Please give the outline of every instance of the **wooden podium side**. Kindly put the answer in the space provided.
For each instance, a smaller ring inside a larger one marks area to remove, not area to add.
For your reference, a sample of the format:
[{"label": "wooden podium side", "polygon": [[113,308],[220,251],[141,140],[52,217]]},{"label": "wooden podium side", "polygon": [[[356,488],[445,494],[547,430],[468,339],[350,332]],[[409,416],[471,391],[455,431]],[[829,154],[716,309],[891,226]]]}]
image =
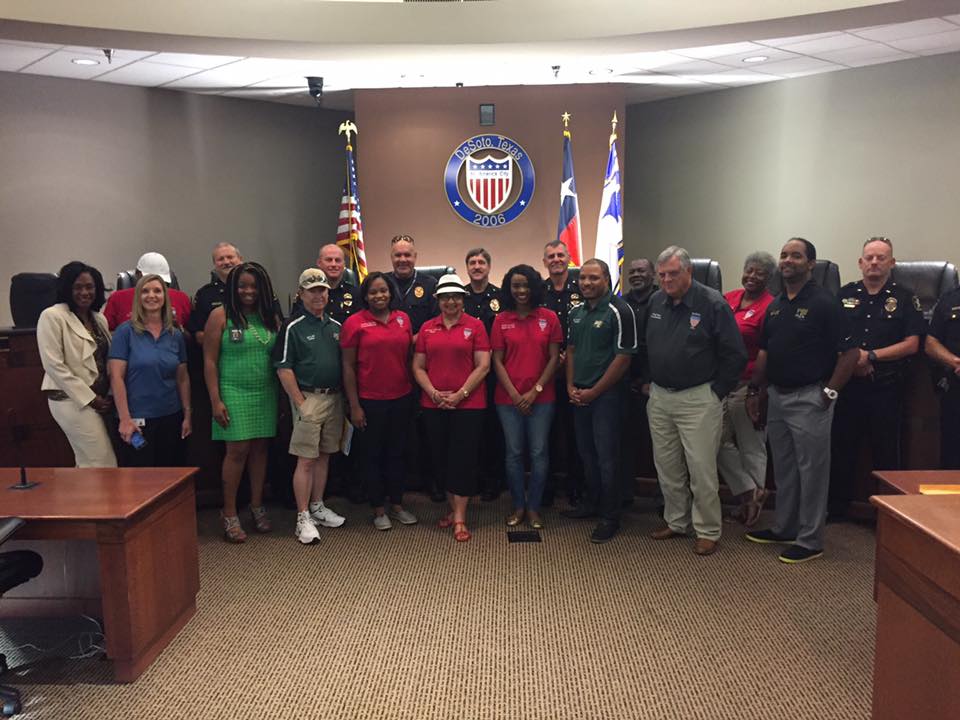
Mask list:
[{"label": "wooden podium side", "polygon": [[876,720],[902,720],[907,717],[928,720],[948,720],[960,718],[960,496],[908,496],[875,496],[870,500],[878,508],[875,596],[878,607],[872,718]]}]

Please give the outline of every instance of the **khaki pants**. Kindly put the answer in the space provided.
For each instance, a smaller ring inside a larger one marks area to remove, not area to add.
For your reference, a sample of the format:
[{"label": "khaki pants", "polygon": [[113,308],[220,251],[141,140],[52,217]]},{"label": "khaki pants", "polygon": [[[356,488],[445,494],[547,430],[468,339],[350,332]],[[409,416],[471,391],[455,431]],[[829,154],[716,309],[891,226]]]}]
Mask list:
[{"label": "khaki pants", "polygon": [[755,429],[746,411],[745,403],[748,387],[743,384],[727,396],[723,403],[723,428],[718,459],[719,472],[734,495],[740,495],[756,488],[763,489],[766,483],[767,454],[766,449],[766,431]]},{"label": "khaki pants", "polygon": [[105,426],[103,417],[89,406],[78,408],[76,403],[71,400],[54,401],[48,400],[51,415],[64,432],[74,452],[76,467],[83,468],[117,467],[117,461]]},{"label": "khaki pants", "polygon": [[698,538],[717,540],[721,534],[722,517],[718,490],[717,457],[721,435],[722,405],[707,383],[676,392],[670,391],[652,384],[647,410],[652,440],[654,459],[664,500],[664,519],[669,527],[677,532],[686,533],[692,525]]}]

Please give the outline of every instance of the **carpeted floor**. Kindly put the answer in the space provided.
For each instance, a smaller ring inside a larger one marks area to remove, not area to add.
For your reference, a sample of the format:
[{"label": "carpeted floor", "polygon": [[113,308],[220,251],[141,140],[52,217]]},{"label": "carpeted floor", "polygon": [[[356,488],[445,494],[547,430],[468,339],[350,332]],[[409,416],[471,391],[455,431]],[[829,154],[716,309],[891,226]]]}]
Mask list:
[{"label": "carpeted floor", "polygon": [[[109,664],[100,660],[39,659],[25,650],[12,652],[12,665],[26,664],[4,679],[23,689],[27,719],[174,718],[475,719],[479,718],[733,720],[855,720],[869,716],[875,615],[872,593],[874,536],[869,528],[846,524],[828,527],[828,552],[822,559],[796,567],[776,562],[776,548],[745,542],[739,526],[727,524],[719,553],[705,559],[692,554],[692,540],[651,541],[645,535],[659,524],[654,514],[640,507],[625,514],[622,534],[604,547],[589,543],[590,522],[566,520],[548,509],[542,544],[508,543],[502,520],[509,510],[508,501],[471,506],[473,541],[459,545],[434,525],[442,509],[414,494],[409,505],[422,524],[379,533],[372,528],[368,509],[334,499],[330,505],[349,516],[344,528],[322,531],[322,543],[304,548],[292,538],[293,513],[274,510],[275,532],[232,547],[220,540],[215,512],[201,513],[201,586],[197,615],[135,685],[112,685]],[[0,620],[0,652],[27,641],[53,643],[90,623]]]}]

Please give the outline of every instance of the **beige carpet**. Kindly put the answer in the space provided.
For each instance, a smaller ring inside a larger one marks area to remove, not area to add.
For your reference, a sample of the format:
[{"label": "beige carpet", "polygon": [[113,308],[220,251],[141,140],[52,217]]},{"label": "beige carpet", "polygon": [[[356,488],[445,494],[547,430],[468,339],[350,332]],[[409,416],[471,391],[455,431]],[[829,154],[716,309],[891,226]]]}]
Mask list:
[{"label": "beige carpet", "polygon": [[[292,538],[292,512],[274,510],[277,532],[231,547],[219,540],[215,512],[201,513],[201,587],[198,614],[135,685],[112,685],[108,663],[96,660],[36,660],[36,655],[14,652],[14,663],[30,663],[12,678],[26,696],[25,718],[188,718],[473,719],[478,718],[735,720],[852,720],[869,717],[875,608],[872,600],[873,534],[868,528],[845,524],[828,527],[828,553],[823,559],[791,568],[776,561],[776,549],[742,541],[739,526],[728,526],[719,553],[706,559],[691,554],[692,540],[650,541],[646,536],[658,519],[645,509],[627,512],[622,533],[605,547],[588,543],[590,522],[565,520],[548,509],[541,544],[508,544],[502,522],[509,502],[471,506],[473,540],[462,545],[434,526],[441,507],[415,494],[408,506],[421,517],[421,524],[377,533],[369,523],[369,509],[333,499],[331,505],[349,516],[343,529],[324,530],[319,546],[302,547]],[[47,632],[62,637],[66,630],[56,624],[0,620],[0,652]]]}]

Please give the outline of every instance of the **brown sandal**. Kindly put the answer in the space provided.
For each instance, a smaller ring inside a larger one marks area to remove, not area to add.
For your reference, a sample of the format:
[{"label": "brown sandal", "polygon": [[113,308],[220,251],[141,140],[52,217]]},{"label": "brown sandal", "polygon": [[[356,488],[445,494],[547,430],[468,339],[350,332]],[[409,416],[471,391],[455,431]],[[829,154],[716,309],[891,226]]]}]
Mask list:
[{"label": "brown sandal", "polygon": [[454,524],[452,513],[446,515],[439,520],[437,524],[438,528],[443,529],[447,529],[453,526]]},{"label": "brown sandal", "polygon": [[454,539],[458,542],[465,542],[471,540],[471,533],[467,530],[465,522],[453,522],[454,530]]}]

